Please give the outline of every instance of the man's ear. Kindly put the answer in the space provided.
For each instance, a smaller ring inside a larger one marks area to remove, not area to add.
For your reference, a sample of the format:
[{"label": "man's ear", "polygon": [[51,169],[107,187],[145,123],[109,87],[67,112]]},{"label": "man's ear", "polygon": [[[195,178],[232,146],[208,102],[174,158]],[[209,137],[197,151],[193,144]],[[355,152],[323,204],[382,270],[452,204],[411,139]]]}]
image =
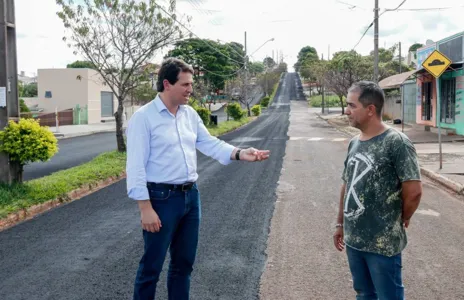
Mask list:
[{"label": "man's ear", "polygon": [[368,115],[371,117],[376,115],[377,114],[376,111],[376,107],[372,104],[370,105],[368,105]]},{"label": "man's ear", "polygon": [[169,90],[170,88],[170,84],[168,80],[166,79],[164,80],[163,81],[164,90]]}]

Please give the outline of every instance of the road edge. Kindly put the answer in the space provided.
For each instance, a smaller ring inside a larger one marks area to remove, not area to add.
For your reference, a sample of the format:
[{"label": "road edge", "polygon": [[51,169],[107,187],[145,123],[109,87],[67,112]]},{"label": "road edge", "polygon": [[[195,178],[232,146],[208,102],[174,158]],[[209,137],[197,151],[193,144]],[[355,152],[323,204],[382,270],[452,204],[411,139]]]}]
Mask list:
[{"label": "road edge", "polygon": [[[420,166],[421,174],[444,187],[451,190],[459,195],[464,195],[464,185],[460,184],[438,173],[424,167]],[[347,130],[344,130],[344,128],[331,123],[328,119],[323,118],[319,113],[315,113],[320,119],[325,121],[334,128],[339,131],[354,138],[355,134]]]},{"label": "road edge", "polygon": [[22,222],[29,220],[52,209],[80,199],[122,180],[126,177],[126,173],[124,172],[117,176],[113,176],[95,183],[87,185],[72,191],[61,197],[39,204],[30,207],[10,214],[6,217],[0,220],[0,232],[17,225]]}]

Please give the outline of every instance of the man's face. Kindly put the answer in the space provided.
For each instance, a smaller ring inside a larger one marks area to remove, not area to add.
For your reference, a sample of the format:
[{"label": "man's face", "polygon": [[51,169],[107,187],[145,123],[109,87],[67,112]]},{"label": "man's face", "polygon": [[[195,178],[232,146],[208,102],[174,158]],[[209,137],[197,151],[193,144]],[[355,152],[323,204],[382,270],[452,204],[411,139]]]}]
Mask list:
[{"label": "man's face", "polygon": [[177,105],[183,105],[188,104],[189,99],[191,94],[193,90],[193,77],[191,73],[187,72],[180,72],[178,76],[178,80],[173,86],[166,80],[167,84],[165,86],[165,91],[168,93],[175,103]]},{"label": "man's face", "polygon": [[373,105],[369,105],[365,108],[360,101],[359,103],[359,92],[349,92],[347,96],[347,103],[346,114],[348,117],[350,125],[356,128],[360,129],[368,123],[369,119],[372,115],[372,108],[368,108]]}]

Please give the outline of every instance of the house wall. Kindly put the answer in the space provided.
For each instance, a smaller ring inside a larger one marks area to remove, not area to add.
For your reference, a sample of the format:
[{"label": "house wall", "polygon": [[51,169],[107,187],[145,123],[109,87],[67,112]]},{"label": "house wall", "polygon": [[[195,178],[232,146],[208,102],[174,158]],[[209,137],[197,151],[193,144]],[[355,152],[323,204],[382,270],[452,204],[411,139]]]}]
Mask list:
[{"label": "house wall", "polygon": [[402,100],[404,103],[404,108],[403,106],[404,114],[404,122],[407,123],[411,124],[412,123],[416,123],[416,103],[417,93],[416,82],[414,81],[410,81],[405,83],[404,82],[402,89]]},{"label": "house wall", "polygon": [[[39,107],[44,109],[44,112],[55,112],[56,107],[59,111],[63,110],[73,108],[78,104],[84,107],[87,103],[87,98],[88,82],[85,80],[79,80],[78,78],[88,76],[88,69],[38,69],[38,99],[36,103]],[[46,97],[46,92],[51,92],[51,98]]]},{"label": "house wall", "polygon": [[[464,70],[458,70],[456,71],[448,72],[443,75],[440,79],[440,89],[442,86],[442,79],[456,78],[455,106],[455,123],[450,123],[440,122],[440,127],[447,129],[452,129],[455,133],[460,135],[464,135]],[[442,117],[437,115],[437,119]]]},{"label": "house wall", "polygon": [[389,96],[385,97],[385,102],[384,106],[383,115],[387,117],[392,120],[399,119],[401,119],[401,104],[400,99],[401,101],[401,95],[392,95],[394,96]]},{"label": "house wall", "polygon": [[[110,87],[108,86],[97,72],[93,70],[89,70],[88,75],[85,79],[88,83],[88,96],[87,94],[88,102],[88,123],[90,124],[101,123],[102,120],[107,121],[114,120],[114,117],[102,117],[101,104],[101,92],[112,92]],[[115,112],[117,108],[117,99],[113,95],[113,112]]]}]

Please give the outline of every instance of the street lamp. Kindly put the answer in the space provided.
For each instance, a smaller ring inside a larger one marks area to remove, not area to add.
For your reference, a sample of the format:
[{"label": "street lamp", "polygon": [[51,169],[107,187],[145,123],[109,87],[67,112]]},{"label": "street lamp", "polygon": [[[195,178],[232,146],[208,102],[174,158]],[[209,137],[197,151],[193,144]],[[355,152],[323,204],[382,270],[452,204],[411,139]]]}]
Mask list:
[{"label": "street lamp", "polygon": [[256,50],[251,54],[249,55],[252,56],[263,47],[263,46],[269,42],[273,41],[276,39],[272,38],[266,41]]}]

